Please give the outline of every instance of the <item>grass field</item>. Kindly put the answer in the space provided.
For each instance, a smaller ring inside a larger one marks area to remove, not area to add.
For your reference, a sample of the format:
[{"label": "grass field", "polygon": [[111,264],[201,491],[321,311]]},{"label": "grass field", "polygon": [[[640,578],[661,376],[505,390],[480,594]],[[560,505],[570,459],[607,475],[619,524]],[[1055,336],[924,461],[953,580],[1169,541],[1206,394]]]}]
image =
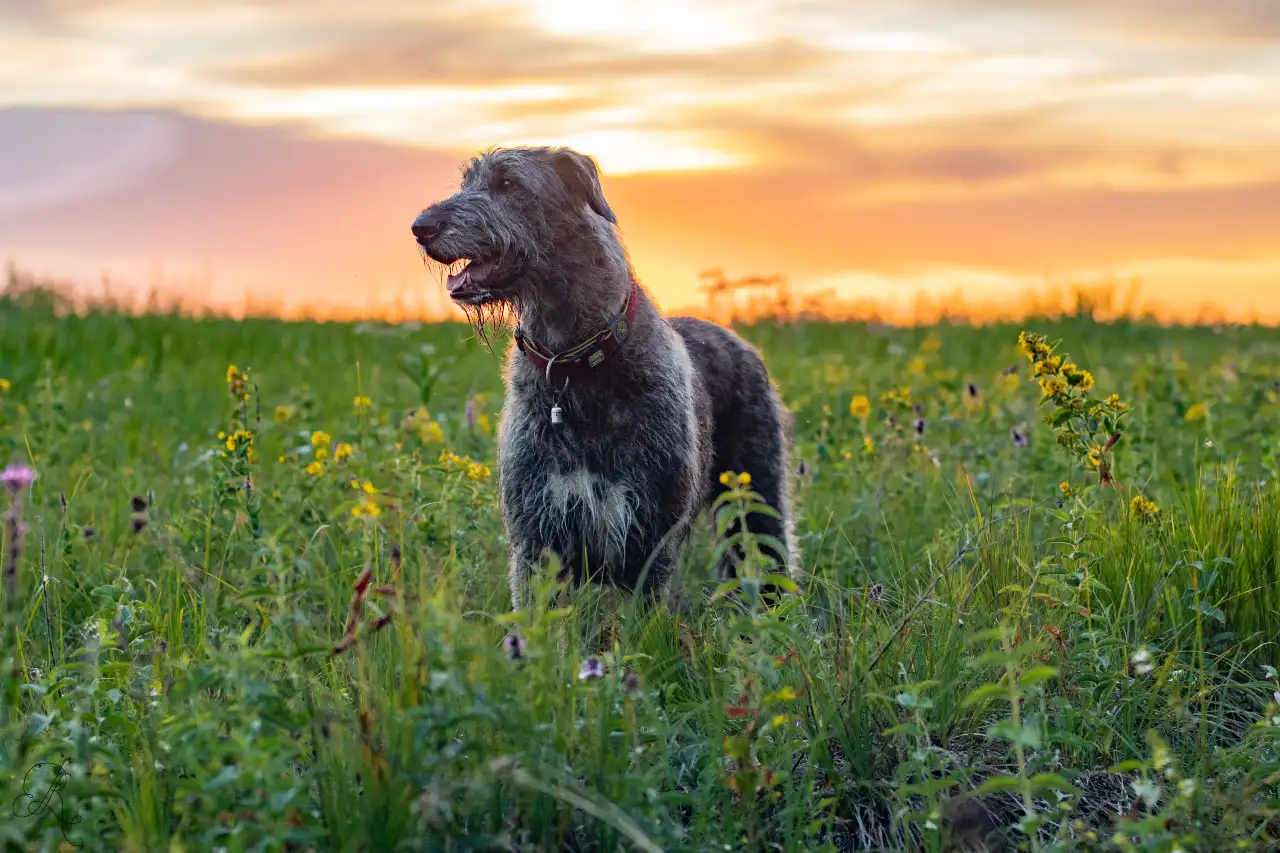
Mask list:
[{"label": "grass field", "polygon": [[[496,501],[494,435],[502,400],[498,360],[461,326],[325,325],[90,314],[57,318],[48,299],[0,302],[0,468],[6,467],[0,768],[0,849],[137,851],[664,850],[1263,850],[1279,844],[1280,665],[1280,332],[1264,328],[1176,329],[1079,317],[984,328],[883,329],[825,324],[756,325],[741,330],[762,352],[796,418],[801,590],[772,611],[752,606],[750,578],[734,596],[717,595],[710,521],[693,539],[668,605],[646,615],[624,597],[593,586],[560,596],[544,584],[534,613],[510,615],[505,549]],[[1022,327],[1061,343],[1034,362],[1018,348]],[[750,509],[747,487],[726,511]]]}]

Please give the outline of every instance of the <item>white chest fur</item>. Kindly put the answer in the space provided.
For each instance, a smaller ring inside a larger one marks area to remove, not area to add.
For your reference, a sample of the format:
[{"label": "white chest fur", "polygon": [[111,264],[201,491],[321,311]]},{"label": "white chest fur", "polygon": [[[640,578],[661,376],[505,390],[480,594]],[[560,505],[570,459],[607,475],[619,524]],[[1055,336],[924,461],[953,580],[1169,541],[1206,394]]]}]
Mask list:
[{"label": "white chest fur", "polygon": [[547,520],[562,535],[584,539],[583,543],[600,552],[606,560],[616,559],[624,554],[628,533],[634,521],[635,505],[630,492],[626,486],[581,468],[566,474],[552,474],[548,477],[546,489]]}]

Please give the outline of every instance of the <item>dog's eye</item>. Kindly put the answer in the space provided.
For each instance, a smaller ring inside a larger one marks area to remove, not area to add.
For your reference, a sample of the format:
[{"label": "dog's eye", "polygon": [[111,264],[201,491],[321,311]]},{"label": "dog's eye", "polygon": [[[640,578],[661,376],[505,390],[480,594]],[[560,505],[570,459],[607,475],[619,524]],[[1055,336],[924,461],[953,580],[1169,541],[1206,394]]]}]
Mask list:
[{"label": "dog's eye", "polygon": [[499,182],[499,188],[504,191],[509,190],[513,187],[514,183],[510,178],[502,178]]}]

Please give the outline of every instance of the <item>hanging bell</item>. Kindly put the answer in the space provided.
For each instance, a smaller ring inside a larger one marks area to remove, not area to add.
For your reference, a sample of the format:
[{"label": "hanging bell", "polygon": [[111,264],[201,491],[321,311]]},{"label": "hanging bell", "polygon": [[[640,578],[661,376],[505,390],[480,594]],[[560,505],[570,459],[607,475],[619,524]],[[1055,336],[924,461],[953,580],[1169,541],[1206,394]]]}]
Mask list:
[{"label": "hanging bell", "polygon": [[562,408],[558,405],[554,405],[551,409],[550,416],[551,414],[551,423],[555,425],[561,424],[563,420],[562,414],[563,416]]}]

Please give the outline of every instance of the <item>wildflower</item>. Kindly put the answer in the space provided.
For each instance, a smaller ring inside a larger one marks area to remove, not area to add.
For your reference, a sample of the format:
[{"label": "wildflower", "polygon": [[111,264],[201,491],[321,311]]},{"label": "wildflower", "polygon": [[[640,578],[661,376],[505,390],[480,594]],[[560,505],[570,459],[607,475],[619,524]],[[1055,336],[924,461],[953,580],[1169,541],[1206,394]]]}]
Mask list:
[{"label": "wildflower", "polygon": [[627,695],[633,695],[639,690],[639,677],[634,671],[628,670],[624,675],[622,679],[622,688]]},{"label": "wildflower", "polygon": [[867,598],[870,602],[875,603],[880,602],[884,597],[885,588],[883,583],[878,582],[873,584],[868,590]]},{"label": "wildflower", "polygon": [[328,448],[324,447],[316,447],[314,454],[315,459],[319,460],[323,460],[327,458],[329,454]]},{"label": "wildflower", "polygon": [[239,369],[236,365],[233,364],[228,366],[226,373],[226,381],[230,394],[238,399],[247,398],[246,387],[248,380],[248,373]]},{"label": "wildflower", "polygon": [[1094,467],[1099,467],[1101,463],[1101,458],[1102,450],[1096,445],[1091,445],[1086,453],[1086,459],[1089,464]]},{"label": "wildflower", "polygon": [[1152,501],[1148,498],[1142,495],[1136,495],[1130,503],[1130,509],[1134,516],[1141,518],[1149,518],[1154,516],[1159,513],[1159,507]]},{"label": "wildflower", "polygon": [[0,378],[0,393],[7,392],[11,389],[12,385],[10,380],[6,378]]},{"label": "wildflower", "polygon": [[314,431],[311,436],[311,442],[314,447],[327,447],[331,442],[331,437],[327,432],[321,431]]},{"label": "wildflower", "polygon": [[1208,416],[1208,407],[1204,402],[1198,402],[1187,409],[1184,419],[1188,422],[1194,422],[1206,420]]},{"label": "wildflower", "polygon": [[915,357],[909,363],[907,369],[909,373],[916,374],[922,374],[925,372],[927,364],[923,358]]},{"label": "wildflower", "polygon": [[436,421],[432,421],[425,425],[423,432],[419,436],[421,440],[427,443],[444,444],[444,435],[441,427]]},{"label": "wildflower", "polygon": [[925,420],[922,418],[917,418],[914,423],[914,428],[917,435],[923,435],[925,428]]},{"label": "wildflower", "polygon": [[737,475],[737,482],[739,486],[744,487],[751,485],[751,475],[747,472],[742,472]]},{"label": "wildflower", "polygon": [[369,409],[372,405],[372,401],[367,396],[359,395],[354,398],[353,405],[357,412]]},{"label": "wildflower", "polygon": [[1025,447],[1030,443],[1027,437],[1015,427],[1011,429],[1011,437],[1013,442],[1016,447]]},{"label": "wildflower", "polygon": [[296,411],[296,407],[292,405],[281,405],[276,407],[273,414],[273,420],[277,423],[285,423],[291,419]]},{"label": "wildflower", "polygon": [[322,462],[318,461],[314,461],[308,465],[305,470],[307,474],[318,478],[324,475],[324,467]]},{"label": "wildflower", "polygon": [[871,409],[870,400],[864,395],[855,395],[850,402],[849,408],[851,416],[861,419],[865,419],[869,416]]},{"label": "wildflower", "polygon": [[334,457],[336,462],[341,462],[348,458],[352,455],[353,451],[352,446],[348,443],[342,442],[337,444],[335,448]]},{"label": "wildflower", "polygon": [[1038,376],[1051,376],[1057,374],[1061,366],[1061,358],[1057,356],[1053,356],[1035,364],[1033,375]]},{"label": "wildflower", "polygon": [[1051,354],[1052,348],[1047,345],[1043,336],[1027,332],[1021,331],[1018,339],[1019,351],[1030,361],[1034,362],[1042,360]]},{"label": "wildflower", "polygon": [[594,680],[604,677],[604,667],[598,657],[593,656],[587,659],[583,664],[578,674],[578,680]]},{"label": "wildflower", "polygon": [[871,436],[863,436],[863,453],[867,455],[873,454],[875,451],[875,444]]},{"label": "wildflower", "polygon": [[372,518],[378,517],[381,513],[380,507],[375,503],[365,498],[361,503],[352,508],[352,515],[356,517],[366,516]]},{"label": "wildflower", "polygon": [[469,430],[474,430],[476,426],[476,421],[477,411],[476,402],[474,397],[468,397],[464,410],[464,419]]},{"label": "wildflower", "polygon": [[980,399],[980,393],[978,387],[974,382],[971,381],[966,384],[966,398],[975,402]]},{"label": "wildflower", "polygon": [[242,449],[252,448],[254,442],[254,438],[252,434],[245,430],[238,430],[226,438],[225,442],[225,446],[227,453],[236,453]]},{"label": "wildflower", "polygon": [[0,475],[0,481],[11,495],[17,495],[31,485],[36,477],[35,472],[29,467],[20,463],[11,463]]},{"label": "wildflower", "polygon": [[489,466],[480,463],[472,462],[467,466],[467,475],[469,479],[479,482],[488,480],[491,474]]},{"label": "wildflower", "polygon": [[1137,650],[1133,655],[1131,659],[1136,674],[1141,675],[1149,674],[1153,669],[1151,662],[1151,655],[1147,649],[1144,647]]},{"label": "wildflower", "polygon": [[931,335],[922,342],[920,346],[920,352],[927,354],[937,352],[941,347],[942,343],[940,339]]},{"label": "wildflower", "polygon": [[1054,376],[1040,379],[1039,385],[1045,397],[1053,397],[1067,390],[1068,386],[1067,380],[1057,376]]},{"label": "wildflower", "polygon": [[482,433],[486,434],[486,435],[490,433],[492,429],[490,419],[488,415],[484,413],[480,413],[477,418],[477,423]]},{"label": "wildflower", "polygon": [[509,659],[514,660],[519,660],[523,658],[527,645],[525,640],[521,634],[517,631],[513,631],[505,636],[502,642],[502,645]]},{"label": "wildflower", "polygon": [[1071,484],[1067,481],[1063,480],[1059,485],[1059,489],[1065,497],[1072,497],[1074,493]]},{"label": "wildflower", "polygon": [[372,481],[365,480],[361,487],[363,492],[370,495],[373,495],[377,493],[376,489],[371,482]]},{"label": "wildflower", "polygon": [[909,407],[911,403],[910,399],[911,389],[909,388],[891,389],[880,396],[880,400],[882,404],[891,405],[897,405],[904,408]]},{"label": "wildflower", "polygon": [[732,472],[724,472],[720,475],[719,480],[720,484],[727,487],[732,485],[734,481],[734,476]]}]

